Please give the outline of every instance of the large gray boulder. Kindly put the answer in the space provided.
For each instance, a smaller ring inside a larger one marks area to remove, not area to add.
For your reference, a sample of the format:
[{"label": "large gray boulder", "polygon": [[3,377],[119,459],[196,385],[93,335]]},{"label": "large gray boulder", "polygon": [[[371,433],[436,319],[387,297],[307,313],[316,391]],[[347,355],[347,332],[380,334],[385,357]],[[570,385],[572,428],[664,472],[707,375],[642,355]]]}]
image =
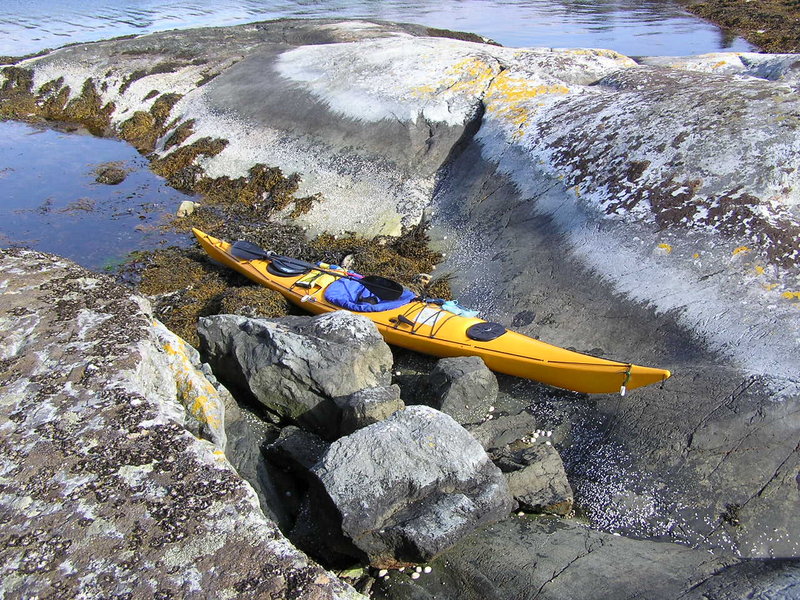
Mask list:
[{"label": "large gray boulder", "polygon": [[[334,399],[348,396],[366,388],[377,388],[389,385],[391,380],[392,353],[372,322],[365,317],[345,311],[337,311],[314,317],[293,317],[269,320],[230,315],[218,315],[201,318],[198,329],[207,360],[223,380],[232,381],[238,388],[246,390],[257,400],[274,413],[301,424],[329,438],[336,438],[340,433],[343,411]],[[352,418],[348,411],[347,428],[352,428]]]},{"label": "large gray boulder", "polygon": [[[257,597],[355,598],[360,596],[294,548],[281,534],[276,525],[262,513],[254,490],[236,473],[216,441],[198,438],[189,431],[212,432],[221,414],[214,386],[181,353],[179,340],[166,338],[145,301],[105,276],[94,274],[68,261],[37,252],[0,249],[0,462],[3,480],[0,504],[3,520],[0,572],[2,592],[6,597],[232,597],[246,594]],[[198,386],[199,395],[188,395],[188,382]]]},{"label": "large gray boulder", "polygon": [[494,466],[479,443],[449,416],[426,406],[412,406],[398,412],[385,421],[368,426],[334,442],[312,471],[320,483],[328,502],[335,506],[343,533],[371,564],[378,567],[391,567],[429,560],[475,529],[506,517],[513,506],[506,482],[500,470]]}]

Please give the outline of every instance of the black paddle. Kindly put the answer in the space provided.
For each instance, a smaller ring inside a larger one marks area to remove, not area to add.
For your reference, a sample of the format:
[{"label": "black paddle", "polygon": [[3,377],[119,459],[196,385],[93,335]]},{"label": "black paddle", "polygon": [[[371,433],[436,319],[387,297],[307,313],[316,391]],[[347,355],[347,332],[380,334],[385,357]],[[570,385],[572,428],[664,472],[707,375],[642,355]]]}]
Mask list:
[{"label": "black paddle", "polygon": [[404,290],[402,285],[392,280],[379,276],[372,275],[359,278],[345,275],[325,269],[306,261],[290,257],[279,255],[271,251],[266,251],[255,244],[247,241],[240,240],[233,243],[231,247],[231,254],[237,258],[244,260],[260,259],[269,261],[288,274],[301,274],[313,270],[352,280],[362,284],[365,288],[381,300],[389,301],[398,299],[402,294]]}]

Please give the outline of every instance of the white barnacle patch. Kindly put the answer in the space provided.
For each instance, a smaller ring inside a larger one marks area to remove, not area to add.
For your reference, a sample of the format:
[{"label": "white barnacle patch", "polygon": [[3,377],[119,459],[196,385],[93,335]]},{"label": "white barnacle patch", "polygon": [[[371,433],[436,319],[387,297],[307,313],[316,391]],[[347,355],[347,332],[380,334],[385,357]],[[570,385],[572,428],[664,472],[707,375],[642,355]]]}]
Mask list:
[{"label": "white barnacle patch", "polygon": [[[471,45],[441,38],[420,38],[402,35],[351,43],[331,44],[300,47],[283,53],[277,61],[277,70],[284,78],[300,83],[333,111],[356,120],[374,122],[385,119],[415,122],[420,118],[456,125],[464,124],[472,115],[477,102],[491,79],[500,69],[499,63],[486,52]],[[392,76],[386,77],[387,69]]]},{"label": "white barnacle patch", "polygon": [[77,336],[78,340],[84,340],[95,332],[99,331],[103,324],[112,318],[112,315],[105,313],[101,313],[87,309],[81,309],[77,316],[77,323],[78,327]]}]

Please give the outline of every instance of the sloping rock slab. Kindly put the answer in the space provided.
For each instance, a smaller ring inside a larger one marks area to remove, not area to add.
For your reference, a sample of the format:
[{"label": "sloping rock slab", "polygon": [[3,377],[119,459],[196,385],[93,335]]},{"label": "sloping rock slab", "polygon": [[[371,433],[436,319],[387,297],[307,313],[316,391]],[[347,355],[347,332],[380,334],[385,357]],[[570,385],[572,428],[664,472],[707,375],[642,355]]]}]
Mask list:
[{"label": "sloping rock slab", "polygon": [[[514,517],[472,534],[431,562],[432,572],[414,580],[405,573],[394,573],[373,588],[372,597],[395,600],[554,600],[585,598],[595,600],[643,599],[652,600],[730,600],[744,598],[791,598],[784,594],[751,596],[753,590],[772,592],[786,588],[793,566],[784,562],[770,569],[769,565],[746,567],[735,559],[716,557],[708,552],[670,543],[631,539],[595,531],[580,525],[549,517],[531,518]],[[763,579],[780,571],[782,578],[773,582]],[[701,590],[715,590],[718,595],[704,596]]]},{"label": "sloping rock slab", "polygon": [[514,506],[501,471],[492,463],[479,443],[446,414],[424,406],[412,406],[396,413],[387,420],[364,428],[335,442],[313,470],[341,516],[341,529],[375,566],[387,567],[428,560],[478,527],[504,518]]},{"label": "sloping rock slab", "polygon": [[218,315],[200,319],[199,332],[207,358],[221,379],[233,382],[250,391],[257,400],[276,413],[306,426],[326,437],[335,438],[339,433],[342,410],[332,398],[347,396],[365,388],[382,387],[391,384],[392,353],[370,319],[345,311],[338,311],[314,317],[292,317],[272,320],[254,319],[232,315]]},{"label": "sloping rock slab", "polygon": [[0,490],[0,579],[5,597],[159,598],[258,597],[350,598],[361,597],[292,547],[260,510],[253,490],[238,476],[217,447],[192,435],[183,427],[188,413],[179,402],[181,381],[172,369],[146,303],[110,280],[56,257],[24,250],[0,251]]}]

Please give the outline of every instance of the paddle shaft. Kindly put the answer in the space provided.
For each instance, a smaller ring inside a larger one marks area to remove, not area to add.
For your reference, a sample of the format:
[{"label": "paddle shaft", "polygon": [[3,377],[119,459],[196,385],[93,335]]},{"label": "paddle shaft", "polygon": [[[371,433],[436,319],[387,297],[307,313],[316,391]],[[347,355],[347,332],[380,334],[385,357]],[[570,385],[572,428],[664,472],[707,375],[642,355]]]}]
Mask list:
[{"label": "paddle shaft", "polygon": [[380,277],[381,282],[377,282],[371,279],[378,276],[366,276],[360,278],[321,267],[312,263],[291,257],[284,256],[269,252],[250,242],[238,241],[231,246],[231,254],[236,257],[245,260],[261,259],[291,267],[306,269],[306,271],[313,270],[330,275],[355,281],[362,285],[369,291],[382,300],[394,300],[400,297],[404,288],[399,283]]}]

